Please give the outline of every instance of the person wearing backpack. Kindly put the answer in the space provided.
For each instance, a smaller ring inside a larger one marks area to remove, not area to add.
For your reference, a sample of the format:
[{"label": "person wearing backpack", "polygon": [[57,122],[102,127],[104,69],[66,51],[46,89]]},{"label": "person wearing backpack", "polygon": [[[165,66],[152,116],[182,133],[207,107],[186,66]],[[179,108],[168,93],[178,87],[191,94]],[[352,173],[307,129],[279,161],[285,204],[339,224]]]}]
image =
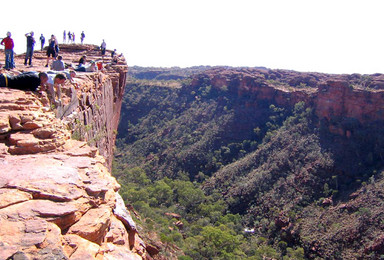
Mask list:
[{"label": "person wearing backpack", "polygon": [[47,63],[45,67],[48,67],[50,58],[52,56],[53,61],[56,57],[56,46],[58,46],[58,44],[55,36],[53,35],[52,34],[50,40],[49,38],[49,43],[47,51]]},{"label": "person wearing backpack", "polygon": [[13,40],[11,37],[11,33],[9,32],[7,32],[7,37],[3,39],[2,40],[0,44],[5,46],[5,64],[4,68],[9,70],[15,68],[14,61],[14,50],[13,52],[14,44]]}]

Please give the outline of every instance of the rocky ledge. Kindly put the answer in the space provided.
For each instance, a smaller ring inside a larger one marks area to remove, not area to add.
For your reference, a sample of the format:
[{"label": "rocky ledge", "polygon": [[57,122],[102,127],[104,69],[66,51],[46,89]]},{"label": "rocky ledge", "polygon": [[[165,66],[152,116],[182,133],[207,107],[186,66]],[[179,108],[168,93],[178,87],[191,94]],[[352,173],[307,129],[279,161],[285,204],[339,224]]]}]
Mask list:
[{"label": "rocky ledge", "polygon": [[[70,107],[68,115],[60,112],[60,108],[47,105],[46,94],[5,88],[0,88],[0,254],[0,259],[151,259],[131,217],[118,193],[119,185],[110,173],[110,158],[118,120],[127,67],[124,63],[115,66],[108,66],[101,72],[79,74],[77,80],[78,84],[77,89],[66,85],[68,95],[64,95],[61,109]],[[73,62],[85,53],[97,55],[94,46],[64,46],[64,56],[67,62]],[[45,60],[43,53],[36,52],[34,70],[43,70]],[[16,60],[19,68],[22,61],[22,57]],[[80,132],[74,139],[74,131]],[[32,70],[32,68],[23,68],[23,70]],[[92,140],[99,135],[99,140]]]}]

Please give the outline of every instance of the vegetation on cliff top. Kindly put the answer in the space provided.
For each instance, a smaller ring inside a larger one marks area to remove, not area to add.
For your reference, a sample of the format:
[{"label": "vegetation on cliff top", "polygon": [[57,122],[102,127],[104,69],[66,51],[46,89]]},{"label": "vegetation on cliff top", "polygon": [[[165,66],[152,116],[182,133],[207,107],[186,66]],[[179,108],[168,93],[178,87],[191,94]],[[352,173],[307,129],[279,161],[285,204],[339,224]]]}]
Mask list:
[{"label": "vegetation on cliff top", "polygon": [[[128,83],[122,108],[122,118],[119,128],[114,174],[122,185],[122,197],[138,212],[139,222],[147,230],[156,230],[161,241],[166,245],[164,255],[184,251],[180,259],[259,259],[263,257],[291,259],[326,257],[344,258],[379,257],[384,247],[374,239],[383,235],[384,210],[376,208],[383,203],[380,188],[384,183],[381,172],[384,145],[382,121],[363,126],[352,119],[342,121],[354,132],[349,138],[331,134],[324,123],[314,116],[311,108],[301,101],[293,107],[280,107],[264,100],[255,100],[248,95],[239,96],[225,87],[215,88],[203,80],[200,85],[192,87],[188,76],[197,71],[177,71],[176,76],[169,70],[153,73],[153,69],[136,68],[136,75],[142,79],[132,78]],[[181,216],[176,219],[164,214],[171,212]],[[243,231],[246,227],[251,228],[253,233]]]}]

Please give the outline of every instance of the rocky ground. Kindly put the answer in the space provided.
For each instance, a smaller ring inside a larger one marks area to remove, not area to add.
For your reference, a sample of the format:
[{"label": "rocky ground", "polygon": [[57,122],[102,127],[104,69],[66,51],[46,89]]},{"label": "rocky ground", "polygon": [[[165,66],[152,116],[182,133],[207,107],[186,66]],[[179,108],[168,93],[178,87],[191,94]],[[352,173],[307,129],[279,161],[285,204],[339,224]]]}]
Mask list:
[{"label": "rocky ground", "polygon": [[[72,132],[64,120],[57,118],[56,110],[47,104],[45,93],[25,91],[5,88],[0,88],[0,244],[0,259],[151,259],[143,242],[136,231],[136,227],[118,192],[120,186],[110,174],[105,158],[99,154],[99,150],[82,141],[71,139]],[[118,75],[119,66],[127,66],[123,57],[114,69],[105,59],[103,72],[89,73],[78,73],[77,78],[76,94],[80,97],[86,89],[95,89],[95,78],[108,78],[113,81]],[[77,62],[81,55],[86,54],[90,60],[99,60],[101,57],[96,47],[91,45],[63,45],[61,48],[65,63],[69,64]],[[24,71],[44,71],[48,69],[44,66],[46,62],[45,52],[36,51],[34,55],[33,66],[24,66],[24,55],[16,56],[16,69],[9,71],[1,69],[0,73],[17,74]],[[4,64],[4,54],[0,51],[0,63]],[[71,89],[71,83],[67,82],[66,87]]]}]

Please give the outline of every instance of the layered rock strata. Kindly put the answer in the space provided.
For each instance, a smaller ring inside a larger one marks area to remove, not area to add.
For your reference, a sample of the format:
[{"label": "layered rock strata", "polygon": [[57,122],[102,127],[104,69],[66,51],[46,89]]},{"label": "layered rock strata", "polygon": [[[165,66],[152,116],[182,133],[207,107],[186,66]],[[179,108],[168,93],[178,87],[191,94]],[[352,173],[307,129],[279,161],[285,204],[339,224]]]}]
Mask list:
[{"label": "layered rock strata", "polygon": [[366,75],[355,74],[347,75],[338,75],[318,73],[305,73],[283,70],[277,70],[246,68],[241,68],[237,69],[233,68],[216,68],[204,72],[193,77],[192,86],[199,86],[205,84],[219,89],[226,88],[235,95],[242,96],[248,96],[250,101],[245,105],[249,107],[256,107],[266,101],[284,107],[291,107],[298,102],[303,101],[312,108],[319,119],[327,125],[330,131],[342,135],[349,135],[350,131],[344,121],[352,120],[356,120],[361,124],[384,120],[384,75],[380,74]]},{"label": "layered rock strata", "polygon": [[[104,60],[104,68],[102,72],[88,73],[78,73],[75,86],[68,83],[62,88],[63,95],[57,107],[50,104],[45,92],[28,92],[0,87],[0,252],[0,259],[151,259],[131,217],[118,193],[120,186],[110,174],[110,165],[118,121],[127,68],[125,61],[113,65]],[[96,46],[75,46],[62,47],[64,57],[68,63],[76,62],[85,52],[89,57],[99,58]],[[44,70],[45,54],[36,52],[35,67],[22,70]],[[17,73],[13,71],[7,73]]]}]

